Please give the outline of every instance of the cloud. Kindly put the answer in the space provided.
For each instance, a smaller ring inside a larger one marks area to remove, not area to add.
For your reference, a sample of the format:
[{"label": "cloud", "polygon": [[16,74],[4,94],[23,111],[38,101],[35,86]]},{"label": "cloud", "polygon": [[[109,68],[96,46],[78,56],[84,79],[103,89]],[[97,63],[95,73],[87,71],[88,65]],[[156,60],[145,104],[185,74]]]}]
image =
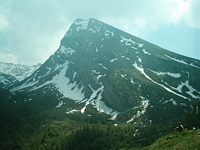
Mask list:
[{"label": "cloud", "polygon": [[95,18],[132,34],[139,36],[151,31],[156,30],[164,24],[176,24],[178,25],[184,23],[195,28],[200,28],[198,16],[199,9],[198,8],[199,4],[198,0],[154,0],[149,1],[121,0],[94,0],[96,1],[88,0],[48,0],[50,1],[22,0],[15,1],[9,0],[0,0],[1,5],[0,8],[0,50],[1,54],[4,58],[11,57],[13,61],[26,64],[34,64],[39,62],[43,62],[52,54],[56,51],[59,46],[60,41],[70,26],[76,18],[85,18],[83,19]]},{"label": "cloud", "polygon": [[[55,13],[58,11],[53,4],[46,5],[46,1],[38,2],[40,1],[19,1],[15,3],[14,1],[4,1],[4,6],[8,7],[2,13],[0,17],[0,31],[1,35],[0,39],[4,41],[0,46],[0,50],[5,58],[10,56],[11,57],[15,56],[16,59],[9,59],[15,62],[17,58],[19,64],[20,63],[32,64],[45,61],[59,46],[59,41],[63,36],[67,29],[64,25],[69,24],[60,18],[59,13]],[[3,61],[3,59],[0,60]]]},{"label": "cloud", "polygon": [[18,63],[17,59],[15,55],[11,53],[7,53],[3,52],[0,51],[0,58],[1,62],[5,62],[17,64]]},{"label": "cloud", "polygon": [[200,29],[200,20],[199,16],[200,12],[200,1],[198,0],[190,0],[189,3],[189,8],[187,12],[188,13],[184,15],[185,19],[189,26],[193,27],[198,28]]}]

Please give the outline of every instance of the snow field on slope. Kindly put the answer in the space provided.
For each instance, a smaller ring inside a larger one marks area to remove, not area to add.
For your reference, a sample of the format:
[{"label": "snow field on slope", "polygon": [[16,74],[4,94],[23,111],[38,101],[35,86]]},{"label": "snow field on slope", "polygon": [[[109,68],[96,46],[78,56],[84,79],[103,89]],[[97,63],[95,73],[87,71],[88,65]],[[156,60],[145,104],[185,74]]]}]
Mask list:
[{"label": "snow field on slope", "polygon": [[158,83],[152,79],[145,73],[143,68],[138,66],[136,62],[132,65],[136,68],[136,69],[142,73],[145,77],[154,83],[162,87],[169,92],[174,94],[185,99],[190,99],[182,95],[175,92],[161,84]]},{"label": "snow field on slope", "polygon": [[177,88],[170,86],[170,87],[175,90],[182,93],[182,89],[184,85],[185,86],[190,90],[186,92],[187,94],[196,99],[200,97],[195,95],[192,93],[196,92],[200,94],[200,92],[195,89],[191,86],[190,87],[189,82],[187,79],[185,82],[181,82],[181,84],[176,87]]},{"label": "snow field on slope", "polygon": [[60,72],[60,73],[53,78],[52,83],[54,83],[59,92],[65,96],[67,98],[68,98],[72,99],[76,101],[80,101],[84,99],[85,97],[83,92],[82,91],[84,87],[83,87],[79,89],[77,84],[75,83],[77,82],[72,83],[68,83],[70,82],[69,78],[65,77],[66,72],[68,68],[68,67],[67,63]]},{"label": "snow field on slope", "polygon": [[[94,101],[94,99],[97,95],[97,93],[101,91],[102,94],[102,91],[104,87],[105,86],[102,86],[96,90],[94,90],[91,86],[90,84],[89,86],[92,91],[92,93],[89,99],[86,99],[86,104],[85,105],[81,110],[81,111],[83,114],[88,104],[90,104],[93,99]],[[101,99],[101,95],[99,95],[100,97]]]},{"label": "snow field on slope", "polygon": [[[78,88],[78,84],[77,86],[76,82],[72,83],[68,83],[70,82],[69,78],[65,77],[66,72],[68,68],[68,61],[67,63],[62,66],[64,66],[61,70],[59,74],[55,75],[52,79],[53,80],[48,81],[43,84],[39,86],[35,86],[29,91],[33,91],[40,88],[51,84],[54,85],[57,89],[64,97],[72,99],[76,101],[80,101],[84,99],[85,97],[83,92],[82,91],[84,87]],[[30,86],[35,84],[37,83],[34,83],[30,84],[26,85],[28,86],[23,86],[23,88]]]},{"label": "snow field on slope", "polygon": [[87,98],[81,101],[78,102],[81,103],[85,103],[84,107],[79,110],[72,110],[70,109],[66,112],[67,114],[72,113],[79,111],[80,111],[83,115],[88,105],[90,104],[95,108],[96,108],[98,112],[102,112],[108,114],[112,116],[111,119],[115,119],[119,112],[117,112],[117,111],[110,108],[102,101],[101,102],[102,96],[102,92],[103,94],[104,87],[103,85],[97,89],[95,91],[91,86],[90,84],[89,86],[92,91],[92,93],[89,98],[89,99]]}]

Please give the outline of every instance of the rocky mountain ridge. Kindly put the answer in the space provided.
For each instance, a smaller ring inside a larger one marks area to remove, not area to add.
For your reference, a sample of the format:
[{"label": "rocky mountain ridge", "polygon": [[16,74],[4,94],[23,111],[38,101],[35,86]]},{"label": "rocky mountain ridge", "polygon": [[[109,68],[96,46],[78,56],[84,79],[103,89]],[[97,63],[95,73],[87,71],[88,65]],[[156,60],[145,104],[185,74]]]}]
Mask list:
[{"label": "rocky mountain ridge", "polygon": [[19,82],[31,75],[33,72],[41,66],[42,65],[38,63],[38,64],[30,66],[30,65],[13,64],[13,63],[0,62],[0,79],[1,87],[3,87],[14,84],[15,83]]}]

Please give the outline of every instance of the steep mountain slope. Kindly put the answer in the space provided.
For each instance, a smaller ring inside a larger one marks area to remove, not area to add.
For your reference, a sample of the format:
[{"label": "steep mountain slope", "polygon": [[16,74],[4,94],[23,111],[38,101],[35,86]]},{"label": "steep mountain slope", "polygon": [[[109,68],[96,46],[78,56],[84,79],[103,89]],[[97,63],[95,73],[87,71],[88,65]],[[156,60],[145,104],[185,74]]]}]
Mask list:
[{"label": "steep mountain slope", "polygon": [[11,75],[10,75],[3,73],[0,72],[0,87],[5,87],[7,84],[8,86],[16,83],[19,82],[16,78]]},{"label": "steep mountain slope", "polygon": [[[180,55],[174,53],[152,44],[139,38],[124,32],[104,23],[94,19],[85,20],[81,19],[77,19],[71,26],[61,41],[60,46],[56,52],[36,71],[30,76],[13,87],[11,91],[20,91],[29,94],[25,101],[30,100],[41,101],[50,102],[52,107],[65,107],[67,113],[72,113],[78,111],[84,114],[91,115],[86,112],[91,106],[100,112],[104,112],[113,116],[111,119],[115,119],[118,114],[117,120],[124,122],[143,122],[147,123],[158,122],[165,122],[172,118],[177,118],[182,116],[186,110],[191,109],[192,105],[198,103],[200,96],[200,61]],[[52,95],[48,98],[43,98],[47,95]]]},{"label": "steep mountain slope", "polygon": [[40,64],[39,64],[31,66],[27,65],[15,64],[10,63],[0,62],[0,84],[1,84],[0,86],[3,87],[8,86],[23,80],[24,79],[29,76],[37,69],[42,65]]}]

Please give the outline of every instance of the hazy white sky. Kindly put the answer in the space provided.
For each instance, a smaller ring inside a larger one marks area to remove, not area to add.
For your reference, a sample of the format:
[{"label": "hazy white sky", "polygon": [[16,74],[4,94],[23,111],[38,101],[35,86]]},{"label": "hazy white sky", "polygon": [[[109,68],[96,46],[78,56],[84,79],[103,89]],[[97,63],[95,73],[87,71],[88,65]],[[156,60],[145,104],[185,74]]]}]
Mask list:
[{"label": "hazy white sky", "polygon": [[86,19],[93,18],[97,19],[132,34],[144,39],[157,45],[180,54],[198,59],[200,59],[200,0],[0,0],[0,61],[32,65],[39,62],[42,63],[59,48],[60,41],[76,18],[81,18]]}]

